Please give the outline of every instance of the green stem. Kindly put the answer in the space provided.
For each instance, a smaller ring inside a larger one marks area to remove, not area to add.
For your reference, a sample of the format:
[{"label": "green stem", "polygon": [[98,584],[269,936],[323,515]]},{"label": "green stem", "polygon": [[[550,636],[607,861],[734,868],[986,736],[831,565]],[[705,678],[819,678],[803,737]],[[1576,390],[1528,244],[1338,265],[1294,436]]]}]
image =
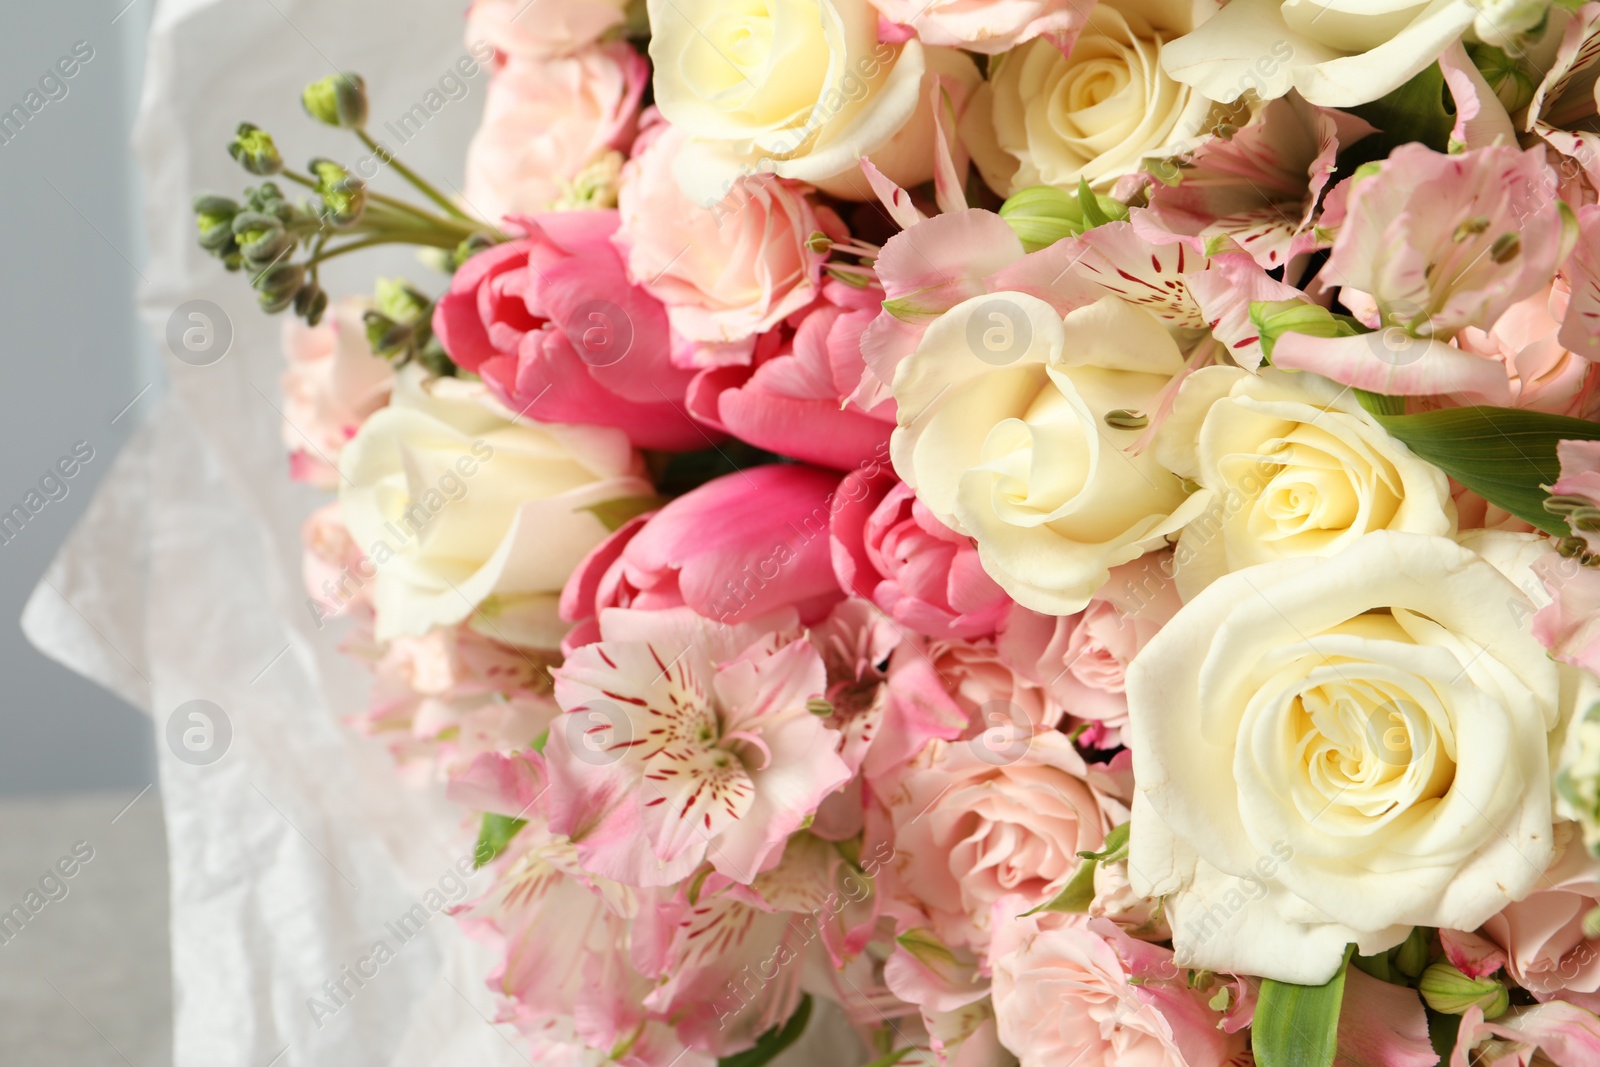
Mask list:
[{"label": "green stem", "polygon": [[314,265],[322,263],[347,253],[390,244],[407,244],[453,250],[457,244],[441,236],[431,241],[420,236],[389,233],[370,236],[323,251],[319,250],[315,258],[309,262]]},{"label": "green stem", "polygon": [[463,212],[450,200],[399,160],[397,156],[386,148],[381,146],[363,129],[355,129],[356,134],[366,146],[376,154],[380,160],[391,166],[404,178],[452,217],[465,222],[474,222],[471,218]]}]

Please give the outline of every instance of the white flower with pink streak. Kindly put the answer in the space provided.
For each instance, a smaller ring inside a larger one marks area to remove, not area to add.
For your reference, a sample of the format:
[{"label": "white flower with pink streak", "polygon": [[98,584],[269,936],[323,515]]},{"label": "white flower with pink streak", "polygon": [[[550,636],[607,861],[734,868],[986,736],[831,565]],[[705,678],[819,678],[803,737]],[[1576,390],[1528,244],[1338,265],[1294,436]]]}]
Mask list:
[{"label": "white flower with pink streak", "polygon": [[621,882],[641,886],[672,885],[706,861],[733,881],[746,884],[778,860],[784,840],[812,817],[824,797],[849,781],[850,770],[837,754],[839,736],[815,714],[827,686],[824,662],[810,643],[800,640],[788,614],[780,625],[758,623],[727,626],[701,618],[687,608],[645,613],[610,608],[600,614],[601,641],[578,649],[556,673],[555,698],[567,712],[553,724],[546,752],[553,780],[551,826],[572,839],[586,868]]}]

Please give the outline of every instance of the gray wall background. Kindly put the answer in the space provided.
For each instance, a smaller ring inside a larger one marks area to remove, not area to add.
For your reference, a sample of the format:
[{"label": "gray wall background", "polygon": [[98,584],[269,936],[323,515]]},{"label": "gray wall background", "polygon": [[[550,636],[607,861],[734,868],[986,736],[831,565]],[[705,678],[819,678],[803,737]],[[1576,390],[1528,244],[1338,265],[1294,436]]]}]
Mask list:
[{"label": "gray wall background", "polygon": [[17,621],[28,596],[162,386],[160,361],[134,314],[134,295],[144,258],[138,182],[128,143],[138,99],[145,37],[154,0],[65,0],[53,3],[8,4],[5,34],[0,34],[0,113],[20,105],[77,42],[87,42],[94,56],[54,95],[9,142],[0,143],[0,238],[4,244],[0,291],[0,370],[0,513],[19,503],[79,440],[94,448],[94,458],[70,481],[66,497],[48,503],[13,540],[0,545],[0,779],[0,797],[143,786],[154,779],[153,730],[145,715],[36,652],[23,636]]}]

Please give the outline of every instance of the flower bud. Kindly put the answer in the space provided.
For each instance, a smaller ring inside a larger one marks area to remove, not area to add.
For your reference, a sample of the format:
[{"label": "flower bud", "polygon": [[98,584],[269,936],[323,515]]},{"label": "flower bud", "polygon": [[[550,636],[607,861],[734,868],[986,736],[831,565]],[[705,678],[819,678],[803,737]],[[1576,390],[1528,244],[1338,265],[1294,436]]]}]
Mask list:
[{"label": "flower bud", "polygon": [[1477,42],[1466,42],[1466,48],[1471,59],[1509,114],[1514,114],[1531,103],[1535,90],[1535,81],[1504,49]]},{"label": "flower bud", "polygon": [[1509,1007],[1509,997],[1504,984],[1490,977],[1470,978],[1451,964],[1447,959],[1440,959],[1423,972],[1418,989],[1429,1008],[1445,1014],[1461,1015],[1472,1006],[1480,1007],[1485,1019],[1493,1019],[1504,1013]]},{"label": "flower bud", "polygon": [[270,134],[250,123],[240,123],[235,137],[228,147],[229,153],[247,172],[257,175],[269,175],[279,173],[283,167],[282,159]]},{"label": "flower bud", "polygon": [[391,278],[379,278],[375,284],[374,306],[379,314],[397,323],[411,324],[425,316],[431,316],[433,303],[429,298],[406,283],[403,279]]},{"label": "flower bud", "polygon": [[365,210],[367,199],[365,183],[352,175],[341,165],[332,161],[319,159],[311,161],[310,168],[318,180],[316,189],[322,200],[322,217],[336,226],[347,226],[357,222]]},{"label": "flower bud", "polygon": [[231,225],[232,235],[246,261],[261,267],[271,264],[295,245],[295,239],[277,218],[270,215],[247,211],[236,214]]},{"label": "flower bud", "polygon": [[308,85],[302,93],[302,106],[312,117],[330,126],[357,129],[365,126],[368,116],[368,102],[363,78],[358,74],[346,72],[329,76]]},{"label": "flower bud", "polygon": [[1286,333],[1299,333],[1325,338],[1352,336],[1359,332],[1347,320],[1334,316],[1327,308],[1297,300],[1282,301],[1254,301],[1250,304],[1249,317],[1258,330],[1263,351],[1269,359],[1276,340]]},{"label": "flower bud", "polygon": [[296,315],[306,321],[308,325],[315,326],[319,323],[329,303],[328,293],[313,281],[307,281],[293,296],[293,308]]},{"label": "flower bud", "polygon": [[[1021,190],[1005,201],[998,212],[1018,235],[1026,252],[1030,253],[1046,247],[1064,238],[1078,236],[1090,228],[1095,220],[1087,218],[1082,196],[1051,186],[1035,186]],[[1107,221],[1127,218],[1127,207],[1111,197],[1090,193],[1098,211]]]}]

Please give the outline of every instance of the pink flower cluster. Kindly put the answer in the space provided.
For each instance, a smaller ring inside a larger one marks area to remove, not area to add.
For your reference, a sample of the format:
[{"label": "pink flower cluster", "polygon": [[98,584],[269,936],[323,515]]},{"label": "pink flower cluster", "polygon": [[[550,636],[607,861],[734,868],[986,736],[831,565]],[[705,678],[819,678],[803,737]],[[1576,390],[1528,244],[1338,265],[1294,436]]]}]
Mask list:
[{"label": "pink flower cluster", "polygon": [[[571,459],[593,450],[646,493],[572,506],[596,517],[567,579],[476,596],[468,620],[379,643],[371,626],[384,567],[329,508],[306,525],[307,583],[317,617],[350,616],[347,647],[376,673],[362,729],[387,741],[401,766],[509,834],[460,920],[499,954],[489,985],[539,1063],[703,1067],[752,1047],[812,997],[835,1002],[869,1048],[964,1066],[1248,1065],[1258,981],[1191,965],[1125,844],[1142,804],[1127,682],[1130,665],[1194,597],[1193,540],[1201,518],[1199,477],[1214,442],[1193,410],[1217,382],[1333,383],[1321,414],[1366,419],[1338,390],[1382,394],[1412,414],[1487,405],[1585,421],[1600,415],[1600,202],[1549,146],[1517,147],[1500,101],[1448,59],[1455,152],[1406,143],[1373,165],[1339,166],[1374,128],[1357,116],[1282,93],[1182,142],[1170,166],[1117,177],[1113,219],[1086,185],[1072,188],[1054,241],[1023,234],[1015,212],[983,209],[962,137],[971,78],[948,73],[954,49],[1005,57],[1038,37],[1068,58],[1088,15],[1055,0],[819,3],[833,36],[872,44],[881,111],[844,96],[831,115],[796,89],[782,140],[754,118],[765,62],[799,84],[791,57],[742,52],[645,106],[653,65],[627,36],[629,4],[477,0],[468,33],[495,48],[485,121],[472,145],[463,202],[503,237],[459,264],[431,315],[450,373],[417,387],[369,352],[355,306],[288,336],[288,438],[296,477],[337,488],[342,448],[395,392],[392,426],[417,418],[373,499],[419,497],[466,442],[492,444],[462,494],[512,530],[417,531],[413,582],[441,597],[460,575],[542,568],[521,505],[595,484]],[[1455,1062],[1600,1062],[1600,966],[1584,921],[1600,901],[1600,867],[1567,823],[1541,888],[1473,929],[1418,933],[1433,966],[1517,988],[1513,1011],[1462,1007]],[[1550,539],[1440,474],[1436,515],[1449,534],[1514,533],[1549,595],[1527,626],[1560,662],[1600,675],[1600,441],[1563,438],[1547,492],[1566,534]],[[1393,938],[1347,970],[1339,1062],[1423,1067],[1438,1061],[1417,981],[1380,979],[1395,962]],[[1371,420],[1329,452],[1372,470],[1371,496],[1402,491]],[[1069,338],[1033,362],[985,358],[986,329],[1046,331]],[[1281,424],[1263,450],[1282,468],[1303,441],[1287,400],[1233,397]],[[895,107],[901,124],[811,180],[836,145],[806,122],[870,132]],[[928,182],[902,189],[878,165],[923,145]],[[961,339],[987,366],[925,389]],[[1084,412],[1090,453],[1114,474],[1058,462]],[[435,419],[399,410],[402,386],[448,412]],[[718,201],[699,195],[714,163],[737,171]],[[737,44],[754,34],[734,11],[710,29]],[[1009,311],[951,326],[998,293]],[[1062,573],[1080,584],[1039,592]]]}]

